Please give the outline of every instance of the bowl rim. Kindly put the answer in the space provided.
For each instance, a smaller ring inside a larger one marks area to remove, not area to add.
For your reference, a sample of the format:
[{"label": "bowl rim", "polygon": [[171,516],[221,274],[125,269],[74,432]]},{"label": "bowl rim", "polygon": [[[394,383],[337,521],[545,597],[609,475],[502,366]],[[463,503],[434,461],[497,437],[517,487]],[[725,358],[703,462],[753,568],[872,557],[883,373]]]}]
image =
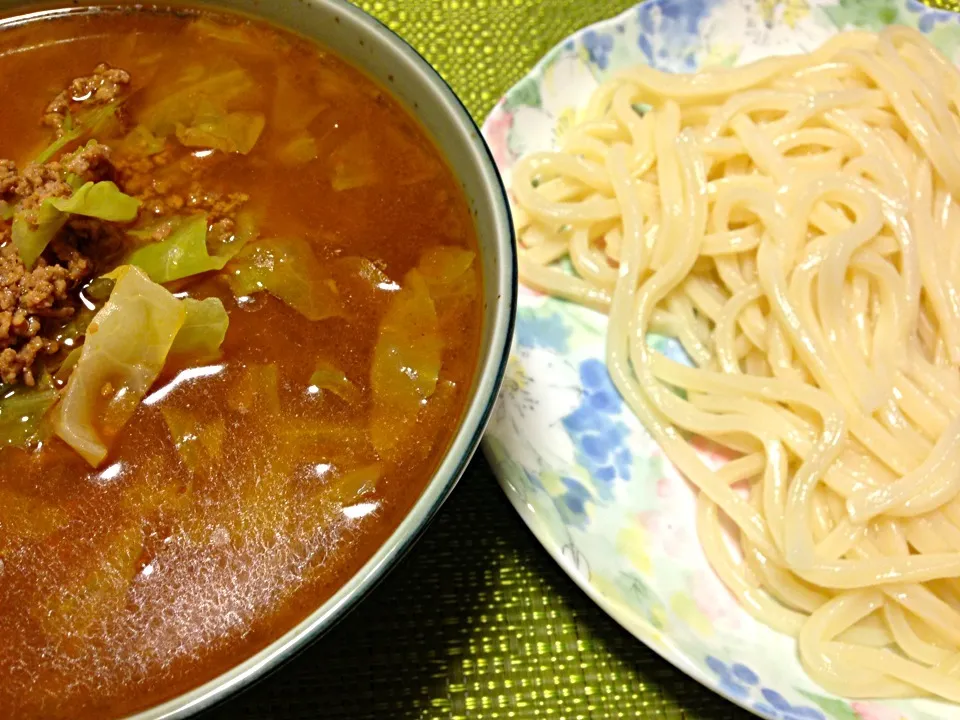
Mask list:
[{"label": "bowl rim", "polygon": [[[224,701],[285,664],[323,635],[367,597],[417,541],[454,488],[475,453],[496,402],[509,357],[516,314],[518,279],[518,260],[508,197],[492,154],[478,126],[466,107],[443,77],[415,48],[375,17],[344,0],[300,0],[307,5],[325,7],[350,20],[354,27],[405,61],[412,83],[430,88],[436,108],[448,114],[462,138],[491,212],[492,236],[491,251],[499,254],[493,281],[485,281],[484,286],[494,289],[486,301],[495,305],[489,327],[474,376],[473,393],[448,448],[428,483],[396,528],[369,559],[327,599],[301,621],[254,654],[215,677],[164,702],[126,716],[126,720],[173,720],[192,716]],[[207,5],[230,13],[253,16],[309,38],[292,25],[266,16],[255,3],[250,9],[233,6],[222,0],[194,0],[190,6]],[[3,8],[3,17],[50,15],[58,11],[43,10],[59,3],[22,1]],[[361,69],[382,86],[388,85],[361,65]],[[419,112],[407,106],[407,110],[416,117]],[[181,1],[175,0],[164,5],[176,6]]]}]

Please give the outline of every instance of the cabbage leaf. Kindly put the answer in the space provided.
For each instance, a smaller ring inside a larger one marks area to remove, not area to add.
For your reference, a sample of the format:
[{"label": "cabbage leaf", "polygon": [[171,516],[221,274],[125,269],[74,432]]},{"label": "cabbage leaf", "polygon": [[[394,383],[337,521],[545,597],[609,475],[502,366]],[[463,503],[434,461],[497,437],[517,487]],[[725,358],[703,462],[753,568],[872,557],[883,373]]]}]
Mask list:
[{"label": "cabbage leaf", "polygon": [[184,323],[187,308],[169,292],[152,281],[138,268],[125,264],[107,275],[116,281],[109,299],[90,323],[80,357],[70,377],[61,399],[52,414],[53,431],[95,468],[106,458],[109,444],[130,418],[141,400],[161,371],[171,348]]},{"label": "cabbage leaf", "polygon": [[69,351],[53,375],[53,379],[58,388],[66,384],[82,352],[82,348],[78,346]]},{"label": "cabbage leaf", "polygon": [[219,234],[207,235],[207,246],[212,256],[227,258],[228,260],[236,256],[247,243],[258,237],[258,226],[254,213],[248,210],[243,210],[237,214],[232,235]]},{"label": "cabbage leaf", "polygon": [[[125,262],[140,267],[156,282],[165,283],[195,274],[220,269],[244,247],[246,243],[257,237],[258,231],[253,214],[247,211],[241,211],[236,218],[233,234],[209,234],[208,229],[208,217],[205,213],[164,217],[156,221],[129,231],[129,235],[145,242],[126,256]],[[162,240],[152,240],[159,230],[165,230],[167,236]]]},{"label": "cabbage leaf", "polygon": [[453,341],[460,336],[463,320],[470,312],[470,308],[478,293],[479,285],[473,268],[476,255],[471,251],[455,246],[434,246],[422,252],[418,267],[424,278],[438,311],[440,335]]},{"label": "cabbage leaf", "polygon": [[84,184],[70,196],[65,198],[55,198],[47,200],[55,209],[62,213],[80,215],[115,222],[129,222],[135,219],[140,205],[140,201],[120,191],[116,184],[109,181],[91,182]]},{"label": "cabbage leaf", "polygon": [[354,403],[358,402],[361,397],[360,391],[348,378],[344,372],[327,361],[319,360],[314,371],[309,380],[311,388],[316,388],[316,392],[322,390],[330,392],[347,402]]},{"label": "cabbage leaf", "polygon": [[227,313],[220,299],[215,297],[210,297],[203,300],[188,298],[182,300],[185,311],[184,322],[176,336],[170,350],[170,357],[186,358],[193,362],[201,362],[217,357],[228,328],[229,320]]},{"label": "cabbage leaf", "polygon": [[187,33],[194,36],[196,41],[209,45],[210,41],[223,43],[229,45],[227,52],[232,55],[238,53],[260,58],[269,58],[271,64],[275,63],[277,46],[282,41],[271,33],[248,22],[239,22],[231,25],[219,20],[200,17],[187,24]]},{"label": "cabbage leaf", "polygon": [[64,225],[71,214],[79,215],[117,222],[128,222],[136,217],[141,202],[125,194],[111,181],[89,182],[77,188],[70,197],[46,198],[37,208],[26,210],[19,208],[15,211],[12,228],[12,239],[25,266],[31,268],[49,243]]},{"label": "cabbage leaf", "polygon": [[[421,256],[418,268],[435,298],[439,295],[454,294],[462,290],[466,273],[472,266],[476,256],[474,252],[455,246],[437,246],[426,249]],[[466,287],[472,287],[472,283],[467,282]]]},{"label": "cabbage leaf", "polygon": [[24,543],[40,541],[65,527],[69,522],[70,518],[67,512],[59,505],[0,486],[0,552],[0,556],[20,546]]},{"label": "cabbage leaf", "polygon": [[264,128],[265,120],[263,113],[241,111],[226,113],[210,105],[204,105],[192,119],[189,124],[177,123],[175,128],[176,136],[184,147],[197,147],[214,149],[229,153],[247,154],[252,150]]},{"label": "cabbage leaf", "polygon": [[59,393],[51,386],[42,387],[38,385],[34,387],[19,386],[3,388],[0,398],[0,447],[9,446],[28,448],[41,438],[42,422],[45,416],[57,399]]},{"label": "cabbage leaf", "polygon": [[207,245],[207,235],[208,223],[206,214],[195,214],[179,218],[174,218],[169,221],[174,223],[174,228],[165,240],[146,244],[133,251],[126,257],[125,262],[144,270],[153,281],[161,284],[193,275],[223,268],[230,259],[230,255],[220,256],[210,254]]},{"label": "cabbage leaf", "polygon": [[68,112],[64,119],[63,134],[36,156],[33,161],[39,164],[44,164],[70,143],[80,139],[88,134],[96,133],[104,123],[113,118],[119,108],[120,100],[113,101],[84,113],[76,119]]},{"label": "cabbage leaf", "polygon": [[205,66],[198,64],[187,67],[173,83],[155,83],[152,89],[157,96],[157,100],[143,109],[139,116],[141,121],[154,135],[162,137],[175,133],[177,124],[190,125],[204,107],[226,108],[229,104],[254,93],[257,85],[250,74],[236,62],[229,62],[219,69],[211,71]]},{"label": "cabbage leaf", "polygon": [[282,133],[304,130],[325,110],[330,107],[330,103],[316,100],[316,94],[303,87],[304,81],[300,76],[300,71],[284,63],[277,67],[276,86],[271,115],[271,128]]},{"label": "cabbage leaf", "polygon": [[234,410],[242,414],[247,414],[256,411],[271,417],[281,416],[281,404],[279,392],[279,372],[276,364],[262,364],[252,363],[245,366],[231,394],[227,397],[228,405]]},{"label": "cabbage leaf", "polygon": [[440,372],[442,344],[439,332],[436,308],[422,274],[414,268],[405,276],[402,289],[396,292],[380,324],[378,339],[375,346],[371,374],[373,405],[371,420],[371,440],[374,447],[381,454],[390,452],[409,434],[422,404],[435,390]]},{"label": "cabbage leaf", "polygon": [[165,139],[156,135],[144,125],[137,125],[120,141],[119,146],[121,151],[131,155],[143,157],[155,155],[161,152],[165,149],[166,143]]},{"label": "cabbage leaf", "polygon": [[32,218],[22,211],[16,212],[12,224],[11,233],[13,242],[25,267],[30,270],[49,243],[66,223],[67,216],[53,207],[49,200],[45,200],[32,214]]},{"label": "cabbage leaf", "polygon": [[281,146],[277,153],[278,160],[283,164],[287,166],[296,166],[303,165],[318,158],[318,149],[316,139],[308,133],[304,131],[294,136]]},{"label": "cabbage leaf", "polygon": [[211,72],[203,66],[189,66],[179,79],[169,85],[157,84],[155,91],[164,90],[163,95],[140,114],[145,127],[158,138],[174,134],[187,147],[201,147],[246,154],[253,148],[263,130],[265,121],[262,113],[249,111],[229,111],[229,105],[248,100],[255,94],[257,87],[249,72],[235,63],[226,63],[223,69]]},{"label": "cabbage leaf", "polygon": [[220,462],[226,433],[226,426],[222,417],[207,421],[203,420],[190,410],[166,404],[159,408],[183,462],[190,471],[195,473],[213,468]]},{"label": "cabbage leaf", "polygon": [[315,257],[308,241],[297,237],[263,239],[248,245],[230,262],[226,276],[231,289],[236,297],[248,296],[261,291],[267,291],[312,321],[316,321],[341,314],[341,305],[335,285]]},{"label": "cabbage leaf", "polygon": [[103,548],[93,556],[90,571],[80,578],[68,580],[65,586],[45,603],[39,617],[41,626],[48,635],[67,645],[76,644],[82,645],[91,641],[102,627],[97,621],[104,617],[116,616],[124,609],[130,588],[136,576],[145,540],[141,522],[138,517],[133,523],[123,526],[110,536]]},{"label": "cabbage leaf", "polygon": [[363,130],[353,135],[331,153],[330,160],[332,169],[331,182],[332,189],[339,192],[377,184],[382,180],[381,165],[376,156],[373,140],[367,131]]},{"label": "cabbage leaf", "polygon": [[380,463],[371,463],[346,472],[328,483],[321,492],[325,497],[335,502],[342,507],[347,507],[360,501],[364,496],[375,492],[377,484],[382,475],[382,468]]}]

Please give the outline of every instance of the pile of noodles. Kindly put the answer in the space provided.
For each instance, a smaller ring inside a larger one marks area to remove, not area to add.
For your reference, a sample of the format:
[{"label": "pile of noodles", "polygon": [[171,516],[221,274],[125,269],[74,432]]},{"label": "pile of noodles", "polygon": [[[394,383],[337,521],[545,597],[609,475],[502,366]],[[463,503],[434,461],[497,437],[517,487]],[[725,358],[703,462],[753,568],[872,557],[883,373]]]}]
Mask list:
[{"label": "pile of noodles", "polygon": [[[902,27],[879,33],[844,33],[809,55],[765,59],[747,66],[677,77],[640,66],[622,72],[598,88],[556,151],[525,156],[513,169],[512,188],[524,281],[544,291],[600,310],[608,314],[607,362],[617,388],[672,462],[698,488],[698,537],[712,566],[750,614],[797,639],[802,663],[812,678],[830,691],[853,697],[938,696],[960,702],[960,153],[960,73],[919,34]],[[647,346],[648,331],[678,338],[696,367],[674,362]],[[717,471],[710,470],[690,444],[696,434],[728,449],[734,459]],[[739,529],[739,550],[724,541],[724,518]],[[556,266],[568,256],[576,275]]]}]

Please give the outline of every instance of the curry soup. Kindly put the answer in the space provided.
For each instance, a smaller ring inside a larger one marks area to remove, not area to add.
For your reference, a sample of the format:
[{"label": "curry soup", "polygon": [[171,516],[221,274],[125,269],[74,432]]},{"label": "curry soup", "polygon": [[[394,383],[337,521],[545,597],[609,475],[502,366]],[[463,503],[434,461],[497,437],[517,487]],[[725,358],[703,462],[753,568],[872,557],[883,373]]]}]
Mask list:
[{"label": "curry soup", "polygon": [[421,128],[389,94],[329,51],[266,25],[204,13],[114,9],[17,24],[0,29],[0,337],[0,717],[88,718],[121,716],[170,698],[232,667],[292,627],[352,575],[398,524],[426,484],[458,425],[477,361],[481,324],[480,271],[473,225],[459,184]]}]

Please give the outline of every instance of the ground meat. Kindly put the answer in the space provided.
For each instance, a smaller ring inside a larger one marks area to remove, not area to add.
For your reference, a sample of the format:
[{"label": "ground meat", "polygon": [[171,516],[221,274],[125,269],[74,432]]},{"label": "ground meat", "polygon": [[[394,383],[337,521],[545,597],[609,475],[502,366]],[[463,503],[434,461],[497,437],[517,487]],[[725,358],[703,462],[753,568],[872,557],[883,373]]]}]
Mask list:
[{"label": "ground meat", "polygon": [[215,223],[220,220],[232,218],[249,199],[249,195],[245,193],[221,193],[205,191],[195,182],[189,190],[186,201],[186,206],[191,209],[205,210],[208,214],[210,221]]},{"label": "ground meat", "polygon": [[0,160],[0,198],[15,193],[17,187],[19,186],[20,180],[15,163],[10,160]]},{"label": "ground meat", "polygon": [[236,228],[236,224],[232,218],[221,218],[212,224],[209,229],[208,236],[208,242],[212,242],[216,246],[225,244],[233,238]]},{"label": "ground meat", "polygon": [[105,105],[115,99],[130,82],[130,74],[120,68],[113,68],[106,64],[99,64],[91,76],[79,77],[71,81],[65,90],[58,94],[48,105],[43,116],[43,124],[53,129],[59,137],[63,135],[65,119],[72,103],[77,104],[82,103],[85,108]]},{"label": "ground meat", "polygon": [[32,163],[18,173],[15,165],[10,160],[0,160],[0,197],[25,209],[36,208],[45,199],[52,197],[65,197],[72,194],[73,188],[63,179],[67,173],[72,173],[80,177],[84,182],[108,179],[113,178],[113,167],[110,160],[110,152],[108,147],[99,143],[93,142],[64,157],[62,162],[50,162],[43,165]]},{"label": "ground meat", "polygon": [[31,209],[37,207],[46,199],[54,197],[67,197],[72,194],[73,188],[63,180],[63,174],[57,162],[44,165],[29,164],[19,176],[20,180],[13,190],[13,194],[18,196],[20,206],[25,209]]},{"label": "ground meat", "polygon": [[[93,265],[94,275],[111,270],[122,258],[128,249],[126,233],[124,228],[114,223],[104,222],[97,219],[73,215],[67,223],[65,234],[81,247],[96,250],[89,258],[80,255],[87,263]],[[61,259],[61,262],[70,262],[65,249],[56,245],[56,240],[50,246]]]},{"label": "ground meat", "polygon": [[232,219],[250,197],[244,193],[225,193],[207,190],[201,186],[199,179],[206,171],[215,166],[222,154],[218,153],[199,161],[190,154],[172,163],[172,154],[169,149],[148,157],[119,157],[113,160],[116,180],[123,190],[141,201],[146,214],[159,217],[180,214],[186,211],[202,211],[207,213],[212,224],[224,219]]},{"label": "ground meat", "polygon": [[9,384],[21,382],[32,386],[35,382],[34,365],[38,357],[59,352],[59,344],[53,339],[43,336],[44,320],[69,318],[75,313],[77,300],[75,291],[79,284],[89,276],[93,264],[69,242],[57,239],[52,245],[50,252],[57,263],[48,263],[45,258],[39,259],[32,271],[26,269],[10,239],[8,229],[3,227],[0,231],[0,349],[0,381]]},{"label": "ground meat", "polygon": [[[25,267],[11,239],[11,226],[9,222],[0,223],[0,382],[35,384],[37,359],[60,352],[59,345],[53,336],[64,321],[75,314],[79,305],[78,288],[93,272],[94,264],[77,246],[77,241],[96,241],[108,250],[115,241],[105,228],[116,230],[111,224],[73,216],[30,270]],[[71,172],[85,180],[98,180],[113,174],[108,151],[104,145],[92,143],[58,162],[50,162],[43,165],[31,164],[18,173],[12,161],[0,160],[0,197],[23,210],[36,209],[46,198],[70,196],[74,189],[63,179]],[[98,243],[96,256],[100,258],[107,255]],[[30,222],[31,212],[23,216]]]},{"label": "ground meat", "polygon": [[62,164],[63,169],[70,173],[75,174],[87,180],[98,181],[113,178],[113,169],[110,148],[98,142],[91,142],[66,157]]}]

